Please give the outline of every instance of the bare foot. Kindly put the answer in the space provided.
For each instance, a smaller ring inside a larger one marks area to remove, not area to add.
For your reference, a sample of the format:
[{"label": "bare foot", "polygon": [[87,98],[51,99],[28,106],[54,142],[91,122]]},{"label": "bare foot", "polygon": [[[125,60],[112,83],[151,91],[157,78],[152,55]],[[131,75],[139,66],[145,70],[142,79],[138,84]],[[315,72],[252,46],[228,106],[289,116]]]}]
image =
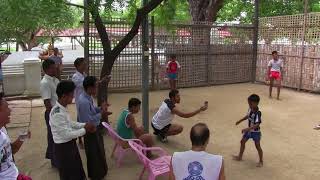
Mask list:
[{"label": "bare foot", "polygon": [[238,157],[240,156],[233,155],[232,158],[233,156],[233,160],[238,161],[242,161],[242,158]]},{"label": "bare foot", "polygon": [[263,167],[263,162],[260,162],[255,166],[260,168]]},{"label": "bare foot", "polygon": [[278,97],[277,100],[280,101],[282,100]]},{"label": "bare foot", "polygon": [[272,96],[269,96],[269,99],[272,99]]}]

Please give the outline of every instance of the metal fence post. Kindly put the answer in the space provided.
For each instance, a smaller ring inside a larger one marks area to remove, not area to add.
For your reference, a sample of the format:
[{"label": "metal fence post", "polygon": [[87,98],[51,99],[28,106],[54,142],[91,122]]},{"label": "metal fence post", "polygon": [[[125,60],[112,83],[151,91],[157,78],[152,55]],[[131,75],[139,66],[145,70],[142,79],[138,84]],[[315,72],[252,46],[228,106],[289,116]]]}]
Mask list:
[{"label": "metal fence post", "polygon": [[[143,124],[145,132],[149,132],[149,56],[148,37],[149,33],[148,32],[148,16],[146,15],[142,23],[142,56],[143,54],[142,61],[142,114]],[[146,5],[148,0],[143,0],[143,6]]]},{"label": "metal fence post", "polygon": [[301,55],[300,70],[300,74],[299,78],[300,78],[298,90],[299,92],[302,88],[303,71],[304,62],[305,46],[305,37],[306,29],[308,8],[307,9],[308,5],[308,0],[304,0],[304,13],[303,28],[301,36],[302,36],[302,44]]},{"label": "metal fence post", "polygon": [[89,65],[90,67],[89,58],[89,21],[90,21],[89,17],[89,13],[87,0],[84,0],[84,8],[85,6],[84,11],[84,57],[85,59],[88,63],[88,74],[89,72]]},{"label": "metal fence post", "polygon": [[156,88],[155,87],[155,31],[154,16],[152,16],[151,19],[151,68],[152,74],[151,72],[152,78],[151,76],[152,80],[151,78],[152,89]]},{"label": "metal fence post", "polygon": [[255,7],[254,20],[254,24],[253,41],[253,53],[252,70],[252,74],[251,79],[253,84],[256,80],[256,68],[258,52],[258,42],[259,24],[259,0],[255,0]]}]

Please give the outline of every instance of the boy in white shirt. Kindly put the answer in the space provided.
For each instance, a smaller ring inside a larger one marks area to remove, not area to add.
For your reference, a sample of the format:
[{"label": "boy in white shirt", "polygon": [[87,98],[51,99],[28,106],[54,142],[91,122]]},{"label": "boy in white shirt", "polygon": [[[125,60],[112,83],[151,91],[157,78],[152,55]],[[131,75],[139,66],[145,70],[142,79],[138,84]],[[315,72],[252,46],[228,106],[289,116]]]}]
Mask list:
[{"label": "boy in white shirt", "polygon": [[283,64],[283,60],[278,58],[278,53],[277,51],[273,51],[272,54],[273,59],[269,61],[268,65],[267,76],[267,80],[270,80],[269,95],[270,98],[272,98],[272,90],[274,83],[275,82],[276,82],[277,92],[277,99],[279,100],[281,85],[282,76]]},{"label": "boy in white shirt", "polygon": [[27,179],[31,179],[31,178],[21,175],[20,175],[13,159],[13,154],[14,154],[19,151],[24,141],[24,139],[26,138],[30,138],[31,134],[30,132],[24,137],[23,135],[19,136],[19,137],[16,141],[12,142],[11,141],[6,130],[5,126],[9,123],[10,123],[10,117],[11,111],[5,99],[3,99],[3,93],[0,93],[0,179],[3,180],[17,180],[17,177]]},{"label": "boy in white shirt", "polygon": [[49,121],[53,137],[54,143],[54,154],[57,160],[60,179],[65,180],[85,180],[86,176],[84,172],[81,159],[78,148],[76,144],[76,138],[80,137],[84,135],[88,132],[95,132],[96,128],[94,124],[88,123],[81,123],[72,121],[71,117],[67,109],[67,105],[72,103],[75,86],[72,81],[62,81],[58,84],[56,93],[59,99],[56,104],[52,109],[50,113],[50,121]]}]

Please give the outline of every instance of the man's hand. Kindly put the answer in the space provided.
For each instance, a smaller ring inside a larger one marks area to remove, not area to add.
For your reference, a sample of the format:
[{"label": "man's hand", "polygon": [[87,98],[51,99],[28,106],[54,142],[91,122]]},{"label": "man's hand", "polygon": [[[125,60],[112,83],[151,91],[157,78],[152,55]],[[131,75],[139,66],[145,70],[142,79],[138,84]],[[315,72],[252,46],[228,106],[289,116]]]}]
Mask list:
[{"label": "man's hand", "polygon": [[320,130],[320,125],[317,126],[313,128],[316,130]]},{"label": "man's hand", "polygon": [[239,125],[241,122],[242,121],[238,121],[237,120],[236,125]]},{"label": "man's hand", "polygon": [[90,123],[86,123],[84,129],[85,127],[86,132],[88,132],[92,133],[96,131],[96,126],[94,124]]},{"label": "man's hand", "polygon": [[205,105],[201,107],[200,110],[203,111],[207,110],[208,108],[208,102],[207,101],[203,104]]}]

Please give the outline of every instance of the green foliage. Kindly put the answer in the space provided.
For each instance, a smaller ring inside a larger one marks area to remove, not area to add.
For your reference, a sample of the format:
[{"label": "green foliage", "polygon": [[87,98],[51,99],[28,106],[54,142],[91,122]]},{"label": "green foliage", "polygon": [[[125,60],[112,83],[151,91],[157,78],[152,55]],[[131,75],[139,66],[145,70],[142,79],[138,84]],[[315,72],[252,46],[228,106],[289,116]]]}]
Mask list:
[{"label": "green foliage", "polygon": [[[219,12],[219,16],[218,21],[220,22],[238,20],[241,22],[249,23],[252,22],[254,11],[254,0],[225,0],[224,6]],[[279,16],[286,15],[290,15],[302,13],[304,12],[304,0],[260,0],[259,13],[259,17]],[[309,12],[320,12],[320,0],[309,0],[309,4],[308,9]],[[240,16],[242,15],[246,14],[246,16]]]},{"label": "green foliage", "polygon": [[0,43],[5,41],[9,39],[16,39],[19,41],[28,41],[30,38],[32,33],[35,33],[41,29],[50,30],[57,30],[75,26],[78,25],[80,12],[71,7],[66,5],[64,0],[29,0],[25,1],[17,0],[0,0],[0,33],[1,31],[0,39]]},{"label": "green foliage", "polygon": [[[149,14],[149,17],[154,16],[155,18],[155,24],[158,26],[167,26],[173,21],[185,22],[190,20],[191,18],[189,13],[188,4],[186,0],[166,0],[154,10]],[[108,4],[103,10],[103,17],[106,19],[113,17],[111,18],[119,18],[128,19],[131,23],[135,18],[137,9],[141,7],[141,0],[124,0],[120,6],[119,0],[109,0],[114,2],[110,4],[110,1]],[[127,3],[123,3],[125,1]]]}]

